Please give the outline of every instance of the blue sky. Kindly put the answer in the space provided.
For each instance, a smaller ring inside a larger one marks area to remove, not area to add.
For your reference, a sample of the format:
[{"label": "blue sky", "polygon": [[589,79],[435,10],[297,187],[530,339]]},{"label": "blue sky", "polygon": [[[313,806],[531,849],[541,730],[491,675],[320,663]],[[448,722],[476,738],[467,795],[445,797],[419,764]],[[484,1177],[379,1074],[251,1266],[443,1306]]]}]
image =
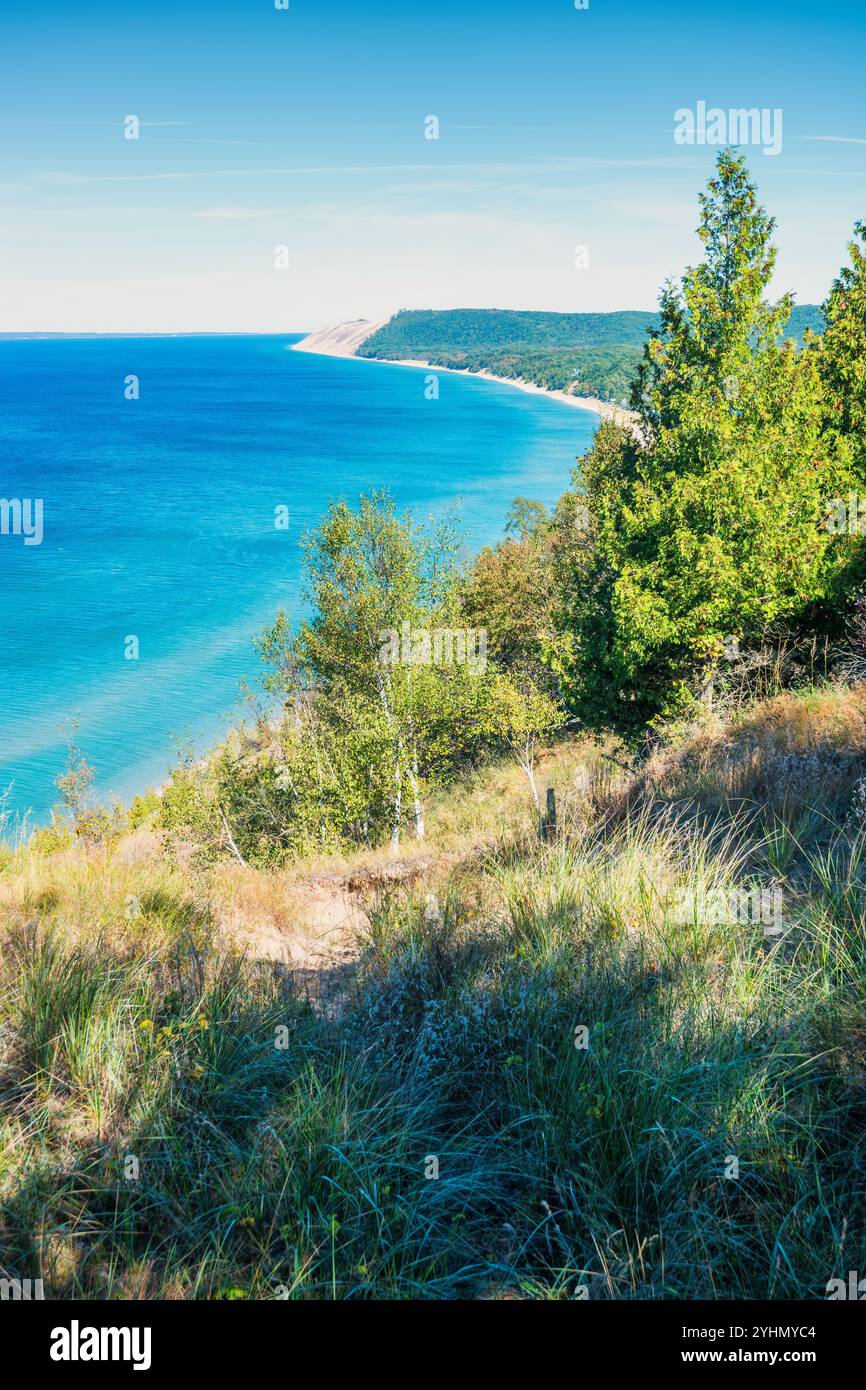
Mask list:
[{"label": "blue sky", "polygon": [[[714,6],[654,0],[593,0],[580,12],[571,0],[436,0],[292,0],[286,12],[267,0],[151,0],[146,4],[7,0],[0,70],[0,330],[11,331],[298,331],[353,317],[383,318],[402,307],[501,306],[579,311],[654,307],[661,282],[697,257],[697,194],[711,171],[714,149],[674,143],[674,112],[697,105],[781,109],[783,140],[778,156],[748,151],[762,198],[779,221],[777,290],[794,289],[801,303],[820,300],[840,263],[855,219],[866,217],[866,4],[736,1]],[[141,121],[138,141],[123,138],[128,114]],[[423,138],[428,115],[439,117],[439,140]],[[289,270],[274,267],[277,246],[288,246]],[[577,246],[586,247],[584,270],[574,267]]]}]

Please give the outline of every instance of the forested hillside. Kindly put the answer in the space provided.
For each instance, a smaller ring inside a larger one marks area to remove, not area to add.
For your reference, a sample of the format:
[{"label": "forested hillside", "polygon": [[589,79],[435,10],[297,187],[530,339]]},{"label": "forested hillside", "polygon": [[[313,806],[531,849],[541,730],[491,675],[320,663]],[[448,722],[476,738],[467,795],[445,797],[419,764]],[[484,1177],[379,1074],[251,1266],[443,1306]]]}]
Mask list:
[{"label": "forested hillside", "polygon": [[[635,310],[600,313],[564,313],[487,309],[455,309],[451,310],[402,310],[361,345],[358,355],[387,360],[415,359],[455,369],[485,371],[507,378],[521,378],[551,390],[568,390],[625,405],[647,336],[658,329],[661,320],[656,312]],[[794,307],[782,333],[801,343],[806,328],[820,333],[824,321],[819,306],[807,305]]]},{"label": "forested hillside", "polygon": [[658,323],[658,314],[648,311],[627,311],[607,313],[569,314],[546,312],[488,309],[455,309],[451,310],[402,310],[364,344],[365,355],[390,355],[424,346],[433,349],[452,349],[457,346],[465,350],[522,346],[536,349],[631,344],[642,345],[648,331]]}]

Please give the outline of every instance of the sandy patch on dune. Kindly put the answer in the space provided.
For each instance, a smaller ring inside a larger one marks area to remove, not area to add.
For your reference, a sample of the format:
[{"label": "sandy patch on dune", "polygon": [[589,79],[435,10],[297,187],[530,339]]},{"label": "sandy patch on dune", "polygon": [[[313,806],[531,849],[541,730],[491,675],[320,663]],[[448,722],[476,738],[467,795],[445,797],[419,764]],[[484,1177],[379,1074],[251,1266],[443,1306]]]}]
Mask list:
[{"label": "sandy patch on dune", "polygon": [[345,357],[355,356],[358,348],[370,336],[391,320],[371,321],[361,319],[337,325],[311,334],[292,346],[293,350],[332,356]]}]

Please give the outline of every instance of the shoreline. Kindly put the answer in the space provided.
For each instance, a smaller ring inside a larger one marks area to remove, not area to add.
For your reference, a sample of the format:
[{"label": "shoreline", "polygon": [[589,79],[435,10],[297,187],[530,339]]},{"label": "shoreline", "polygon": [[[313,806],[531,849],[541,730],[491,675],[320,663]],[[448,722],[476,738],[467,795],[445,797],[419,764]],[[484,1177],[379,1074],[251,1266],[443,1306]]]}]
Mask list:
[{"label": "shoreline", "polygon": [[601,418],[624,424],[631,424],[634,418],[633,413],[626,409],[596,397],[581,396],[559,389],[550,389],[522,378],[510,378],[494,374],[484,369],[478,371],[443,366],[433,362],[409,359],[358,358],[357,360],[382,362],[386,364],[425,369],[436,372],[443,372],[486,380],[513,387],[524,392],[560,401],[571,406],[598,414]]},{"label": "shoreline", "polygon": [[522,378],[510,378],[494,374],[484,369],[476,371],[466,368],[455,368],[420,359],[389,359],[360,356],[357,349],[381,324],[356,321],[328,330],[321,330],[288,347],[293,351],[365,361],[479,378],[514,388],[530,394],[540,395],[598,415],[602,419],[633,428],[638,418],[634,413],[625,408],[592,396],[581,396],[559,389],[550,389]]}]

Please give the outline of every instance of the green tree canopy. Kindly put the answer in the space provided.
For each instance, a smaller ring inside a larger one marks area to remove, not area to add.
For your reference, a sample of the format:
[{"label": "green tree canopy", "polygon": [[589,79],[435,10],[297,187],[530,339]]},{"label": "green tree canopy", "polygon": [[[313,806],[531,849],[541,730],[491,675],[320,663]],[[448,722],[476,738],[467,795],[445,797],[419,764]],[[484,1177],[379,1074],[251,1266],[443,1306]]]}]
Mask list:
[{"label": "green tree canopy", "polygon": [[824,389],[818,353],[782,339],[782,329],[791,312],[790,295],[773,304],[764,297],[774,267],[773,221],[760,206],[743,157],[725,149],[700,203],[705,260],[686,271],[680,287],[666,285],[661,297],[661,327],[648,341],[631,402],[640,417],[636,433],[605,424],[581,467],[581,507],[589,517],[581,533],[566,533],[559,546],[562,597],[559,669],[570,701],[583,716],[634,729],[654,716],[683,710],[730,638],[756,642],[770,622],[790,618],[826,589],[837,555],[827,553],[833,539],[822,526],[825,501],[849,482],[848,454],[824,430]]}]

